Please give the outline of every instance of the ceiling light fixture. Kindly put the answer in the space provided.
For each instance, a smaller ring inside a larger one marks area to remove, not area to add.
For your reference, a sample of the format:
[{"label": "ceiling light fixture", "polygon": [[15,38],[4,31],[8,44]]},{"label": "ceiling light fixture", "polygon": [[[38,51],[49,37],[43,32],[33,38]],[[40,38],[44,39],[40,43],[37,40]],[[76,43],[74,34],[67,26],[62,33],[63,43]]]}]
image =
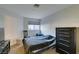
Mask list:
[{"label": "ceiling light fixture", "polygon": [[40,8],[38,7],[41,5],[37,4],[32,5],[36,8]]}]

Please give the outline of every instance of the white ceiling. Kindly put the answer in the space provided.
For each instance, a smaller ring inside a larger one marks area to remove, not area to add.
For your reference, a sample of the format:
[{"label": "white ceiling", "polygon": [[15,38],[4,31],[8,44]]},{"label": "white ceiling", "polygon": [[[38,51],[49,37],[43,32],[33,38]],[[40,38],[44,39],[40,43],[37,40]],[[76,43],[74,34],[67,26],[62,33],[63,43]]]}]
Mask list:
[{"label": "white ceiling", "polygon": [[13,12],[25,17],[32,18],[41,19],[52,14],[54,14],[54,13],[63,9],[70,6],[71,5],[63,4],[65,5],[61,4],[40,4],[40,7],[38,8],[33,7],[33,4],[18,4],[20,5],[16,4],[12,5],[14,4],[5,5],[7,4],[3,5],[0,5],[0,7],[12,12]]}]

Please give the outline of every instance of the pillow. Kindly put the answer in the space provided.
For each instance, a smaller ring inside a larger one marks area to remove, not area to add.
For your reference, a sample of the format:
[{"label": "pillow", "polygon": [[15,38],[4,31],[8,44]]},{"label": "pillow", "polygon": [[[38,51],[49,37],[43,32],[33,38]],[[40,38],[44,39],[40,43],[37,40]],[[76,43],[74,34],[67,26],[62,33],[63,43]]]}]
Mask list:
[{"label": "pillow", "polygon": [[47,34],[46,39],[50,39],[54,38],[54,36],[48,35]]},{"label": "pillow", "polygon": [[36,36],[43,36],[45,35],[41,34],[37,33]]}]

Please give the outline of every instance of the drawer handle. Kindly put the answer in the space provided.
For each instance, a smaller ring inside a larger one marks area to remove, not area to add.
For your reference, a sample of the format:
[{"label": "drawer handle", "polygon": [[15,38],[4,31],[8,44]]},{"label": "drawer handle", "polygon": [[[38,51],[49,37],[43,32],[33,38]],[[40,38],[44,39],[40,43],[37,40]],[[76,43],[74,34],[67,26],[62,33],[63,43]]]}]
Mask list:
[{"label": "drawer handle", "polygon": [[67,45],[62,43],[58,43],[67,47],[70,47]]},{"label": "drawer handle", "polygon": [[69,43],[71,43],[69,41],[62,39],[58,39]]},{"label": "drawer handle", "polygon": [[70,54],[68,52],[60,48],[58,49],[60,50],[68,54]]},{"label": "drawer handle", "polygon": [[57,36],[63,37],[61,36],[67,37],[71,37],[67,35],[63,35],[61,34]]}]

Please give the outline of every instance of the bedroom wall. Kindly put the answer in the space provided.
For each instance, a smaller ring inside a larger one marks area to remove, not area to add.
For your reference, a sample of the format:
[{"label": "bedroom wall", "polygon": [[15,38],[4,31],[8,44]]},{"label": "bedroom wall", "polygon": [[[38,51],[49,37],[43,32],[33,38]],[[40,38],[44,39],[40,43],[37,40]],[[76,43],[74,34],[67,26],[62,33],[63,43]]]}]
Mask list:
[{"label": "bedroom wall", "polygon": [[22,40],[23,38],[23,16],[21,16],[13,12],[11,12],[3,8],[0,8],[0,15],[2,15],[4,19],[4,26],[5,36],[5,40],[10,40],[11,41],[11,45],[15,43],[17,42],[13,42],[17,39],[21,40],[20,39]]},{"label": "bedroom wall", "polygon": [[3,41],[5,37],[4,34],[4,18],[1,14],[0,16],[0,42],[2,39]]},{"label": "bedroom wall", "polygon": [[5,26],[4,24],[5,28],[5,40],[10,40],[10,44],[11,46],[17,43],[16,39],[17,40],[22,40],[23,38],[23,17],[21,17],[10,15],[6,15],[4,16],[5,20]]},{"label": "bedroom wall", "polygon": [[69,7],[57,12],[57,13],[54,14],[46,17],[42,19],[41,24],[41,30],[43,34],[48,35],[50,34],[51,35],[55,36],[55,28],[58,27],[79,27],[79,5],[73,5]]},{"label": "bedroom wall", "polygon": [[24,30],[28,30],[28,21],[29,19],[25,17],[23,19],[23,28]]},{"label": "bedroom wall", "polygon": [[8,38],[10,40],[23,39],[22,35],[23,31],[23,26],[22,28],[23,23],[22,25],[22,19],[17,17],[11,16],[5,16],[5,37],[6,41]]},{"label": "bedroom wall", "polygon": [[4,18],[1,14],[0,17],[0,28],[4,28]]}]

